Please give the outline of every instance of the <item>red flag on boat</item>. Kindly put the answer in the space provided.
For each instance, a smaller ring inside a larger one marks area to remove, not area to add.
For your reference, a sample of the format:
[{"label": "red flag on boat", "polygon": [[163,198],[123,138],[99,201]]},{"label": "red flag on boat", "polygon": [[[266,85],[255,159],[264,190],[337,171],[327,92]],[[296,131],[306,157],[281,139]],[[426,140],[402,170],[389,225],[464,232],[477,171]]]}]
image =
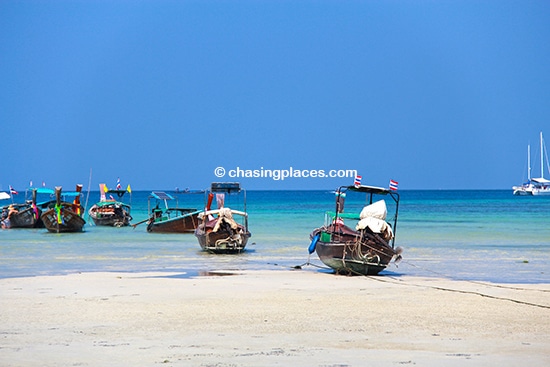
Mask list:
[{"label": "red flag on boat", "polygon": [[17,195],[19,193],[10,185],[9,184],[10,193],[13,195]]},{"label": "red flag on boat", "polygon": [[360,186],[361,184],[362,176],[358,175],[355,176],[354,185],[356,186]]},{"label": "red flag on boat", "polygon": [[398,190],[398,182],[390,179],[389,188],[392,190]]}]

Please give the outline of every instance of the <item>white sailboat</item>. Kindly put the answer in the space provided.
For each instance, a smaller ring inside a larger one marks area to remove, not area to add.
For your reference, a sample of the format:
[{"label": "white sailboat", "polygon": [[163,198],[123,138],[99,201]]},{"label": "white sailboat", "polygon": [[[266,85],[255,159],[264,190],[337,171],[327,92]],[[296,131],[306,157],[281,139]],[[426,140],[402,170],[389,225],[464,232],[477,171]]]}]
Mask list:
[{"label": "white sailboat", "polygon": [[528,144],[527,151],[527,160],[528,164],[527,165],[528,173],[527,182],[524,183],[520,186],[513,186],[513,194],[515,195],[519,195],[523,196],[528,195],[532,195],[533,185],[531,182],[531,173],[530,152],[530,144]]},{"label": "white sailboat", "polygon": [[544,158],[546,154],[546,160],[548,161],[547,153],[546,148],[544,141],[542,132],[540,132],[540,168],[541,176],[538,178],[531,178],[530,153],[530,147],[528,144],[528,181],[522,185],[513,187],[513,191],[514,195],[526,195],[541,196],[550,195],[550,180],[544,178]]},{"label": "white sailboat", "polygon": [[544,178],[544,159],[545,155],[548,162],[547,152],[545,144],[543,138],[542,132],[540,132],[540,164],[541,178],[532,178],[531,181],[533,184],[532,194],[536,196],[541,195],[550,195],[550,180]]}]

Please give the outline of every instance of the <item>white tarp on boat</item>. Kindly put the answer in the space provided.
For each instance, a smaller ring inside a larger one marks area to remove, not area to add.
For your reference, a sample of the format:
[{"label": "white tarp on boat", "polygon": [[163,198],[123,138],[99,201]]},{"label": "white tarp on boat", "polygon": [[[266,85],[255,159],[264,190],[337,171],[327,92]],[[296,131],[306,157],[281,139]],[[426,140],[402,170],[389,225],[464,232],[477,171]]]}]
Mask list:
[{"label": "white tarp on boat", "polygon": [[384,237],[388,238],[392,238],[393,234],[391,228],[385,220],[387,215],[387,210],[386,205],[384,200],[379,200],[379,201],[364,207],[360,214],[360,220],[356,226],[356,230],[361,230],[367,228],[369,228],[372,232],[384,234]]},{"label": "white tarp on boat", "polygon": [[364,207],[360,214],[360,219],[371,217],[383,220],[385,220],[387,215],[387,210],[386,205],[384,200],[379,200],[379,201]]},{"label": "white tarp on boat", "polygon": [[0,192],[0,200],[9,199],[10,197],[10,195],[8,193],[4,192]]}]

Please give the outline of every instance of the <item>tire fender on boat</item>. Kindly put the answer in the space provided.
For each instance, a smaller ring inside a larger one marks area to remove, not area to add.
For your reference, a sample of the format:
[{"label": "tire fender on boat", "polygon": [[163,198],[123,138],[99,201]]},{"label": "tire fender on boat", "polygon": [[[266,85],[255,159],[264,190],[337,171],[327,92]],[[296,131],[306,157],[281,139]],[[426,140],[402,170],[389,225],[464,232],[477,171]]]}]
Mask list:
[{"label": "tire fender on boat", "polygon": [[315,252],[316,246],[317,243],[320,237],[320,235],[319,233],[314,236],[308,249],[310,255],[311,254],[314,252]]}]

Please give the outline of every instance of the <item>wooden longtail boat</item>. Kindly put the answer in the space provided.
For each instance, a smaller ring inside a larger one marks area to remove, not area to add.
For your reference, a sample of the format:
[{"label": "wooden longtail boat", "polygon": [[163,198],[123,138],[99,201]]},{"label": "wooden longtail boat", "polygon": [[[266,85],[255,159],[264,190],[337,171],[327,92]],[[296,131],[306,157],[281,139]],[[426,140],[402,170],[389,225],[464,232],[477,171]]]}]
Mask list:
[{"label": "wooden longtail boat", "polygon": [[100,184],[100,201],[93,205],[88,212],[89,215],[92,219],[95,225],[100,226],[106,226],[119,227],[128,226],[132,218],[131,213],[131,206],[121,201],[118,201],[113,198],[109,199],[106,198],[106,194],[115,194],[120,200],[128,190],[114,189],[116,190],[110,190],[106,188],[105,184]]},{"label": "wooden longtail boat", "polygon": [[[147,231],[155,233],[193,233],[197,227],[199,222],[198,218],[199,210],[191,208],[178,208],[176,200],[176,207],[171,207],[167,204],[169,200],[175,200],[174,197],[167,193],[159,191],[155,191],[150,194],[148,202],[148,208],[150,216],[147,220]],[[156,206],[152,208],[151,200],[156,200]],[[160,203],[163,202],[165,207],[164,209],[160,209]]]},{"label": "wooden longtail boat", "polygon": [[47,230],[54,233],[69,232],[81,232],[86,222],[81,216],[83,211],[80,202],[80,198],[82,187],[79,183],[76,188],[76,192],[72,193],[65,193],[64,196],[74,196],[74,202],[68,202],[62,201],[62,187],[55,187],[55,202],[50,204],[49,208],[42,213],[41,218]]},{"label": "wooden longtail boat", "polygon": [[[207,195],[207,203],[204,211],[199,214],[199,218],[201,222],[195,231],[200,247],[205,251],[218,254],[233,254],[243,252],[251,235],[248,228],[248,215],[246,211],[246,192],[242,190],[239,183],[212,183],[210,190]],[[224,207],[225,199],[225,195],[237,194],[243,191],[243,211],[236,210]],[[214,194],[216,194],[218,209],[210,210]],[[240,219],[240,224],[234,219],[238,216]]]},{"label": "wooden longtail boat", "polygon": [[42,211],[36,203],[36,189],[32,189],[32,199],[22,204],[11,204],[8,206],[2,208],[2,224],[3,228],[39,228],[44,226],[40,218]]},{"label": "wooden longtail boat", "polygon": [[[402,248],[394,248],[399,201],[399,195],[396,191],[377,187],[357,185],[358,186],[340,186],[336,192],[336,212],[326,212],[324,226],[316,229],[310,234],[311,243],[309,247],[310,254],[315,251],[323,263],[333,269],[336,273],[347,274],[375,275],[386,268],[393,259],[397,264],[401,259]],[[344,212],[344,202],[349,201],[351,193],[361,193],[366,194],[367,201],[351,202],[364,209],[356,212]],[[393,199],[392,207],[395,211],[392,224],[386,221],[387,210],[385,200],[374,201],[375,196],[385,196]],[[343,221],[356,223],[354,228],[349,227]]]}]

